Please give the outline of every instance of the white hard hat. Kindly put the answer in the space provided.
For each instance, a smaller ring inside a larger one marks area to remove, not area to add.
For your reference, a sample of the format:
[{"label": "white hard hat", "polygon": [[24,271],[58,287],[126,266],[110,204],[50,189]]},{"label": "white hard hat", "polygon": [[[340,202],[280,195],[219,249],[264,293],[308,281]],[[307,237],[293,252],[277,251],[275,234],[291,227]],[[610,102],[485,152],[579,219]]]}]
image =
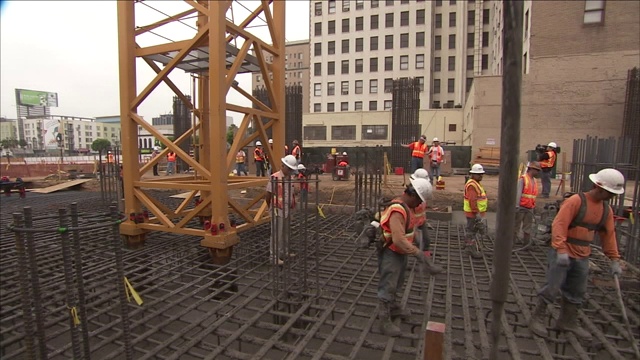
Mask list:
[{"label": "white hard hat", "polygon": [[298,164],[297,169],[298,170],[306,170],[306,167],[302,164]]},{"label": "white hard hat", "polygon": [[282,163],[292,170],[297,170],[297,161],[294,155],[286,155],[285,157],[281,158]]},{"label": "white hard hat", "polygon": [[474,164],[469,172],[469,173],[474,174],[484,174],[485,172],[482,165],[480,164]]},{"label": "white hard hat", "polygon": [[436,137],[434,137],[433,140],[433,142],[439,142],[438,138]]},{"label": "white hard hat", "polygon": [[548,147],[557,148],[557,144],[554,142],[550,142],[548,145]]},{"label": "white hard hat", "polygon": [[261,146],[262,145],[261,141],[256,141],[256,146]]},{"label": "white hard hat", "polygon": [[154,146],[154,150],[156,151],[160,151],[161,148],[158,146]]},{"label": "white hard hat", "polygon": [[345,156],[347,155],[347,152],[343,152],[342,155]]},{"label": "white hard hat", "polygon": [[432,192],[432,185],[428,179],[417,178],[410,179],[411,184],[418,195],[423,202],[426,202],[429,197],[431,196]]},{"label": "white hard hat", "polygon": [[273,139],[269,139],[268,142],[269,144],[273,144]]},{"label": "white hard hat", "polygon": [[427,170],[422,168],[418,168],[420,169],[416,169],[415,172],[409,177],[412,179],[420,178],[427,179],[429,178],[429,174]]},{"label": "white hard hat", "polygon": [[618,170],[610,168],[602,169],[598,173],[589,175],[589,179],[597,186],[602,188],[607,191],[614,194],[623,194],[625,190],[625,180],[623,175]]}]

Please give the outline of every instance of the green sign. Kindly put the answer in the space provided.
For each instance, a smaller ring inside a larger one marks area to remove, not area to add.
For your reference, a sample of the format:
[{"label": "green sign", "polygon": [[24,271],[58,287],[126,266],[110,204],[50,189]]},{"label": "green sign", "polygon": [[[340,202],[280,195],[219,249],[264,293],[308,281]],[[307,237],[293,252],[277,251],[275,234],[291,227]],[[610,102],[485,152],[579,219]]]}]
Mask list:
[{"label": "green sign", "polygon": [[49,92],[28,90],[22,89],[17,89],[18,96],[18,100],[20,105],[29,106],[39,106],[54,107],[58,107],[58,94]]}]

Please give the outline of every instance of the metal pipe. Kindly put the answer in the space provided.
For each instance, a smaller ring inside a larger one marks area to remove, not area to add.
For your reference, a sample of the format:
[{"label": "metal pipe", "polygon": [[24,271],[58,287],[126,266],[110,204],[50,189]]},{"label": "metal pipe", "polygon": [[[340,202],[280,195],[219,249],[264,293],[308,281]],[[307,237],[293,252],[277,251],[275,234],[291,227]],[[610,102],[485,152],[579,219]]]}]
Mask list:
[{"label": "metal pipe", "polygon": [[501,156],[501,167],[498,194],[499,199],[496,228],[498,229],[494,254],[493,280],[490,289],[493,310],[492,337],[490,359],[498,359],[503,310],[508,294],[512,241],[515,225],[513,210],[516,198],[517,184],[512,176],[517,173],[520,143],[520,123],[521,103],[523,31],[523,3],[518,1],[505,1],[503,13],[504,32],[503,37],[504,61],[504,72],[502,81]]}]

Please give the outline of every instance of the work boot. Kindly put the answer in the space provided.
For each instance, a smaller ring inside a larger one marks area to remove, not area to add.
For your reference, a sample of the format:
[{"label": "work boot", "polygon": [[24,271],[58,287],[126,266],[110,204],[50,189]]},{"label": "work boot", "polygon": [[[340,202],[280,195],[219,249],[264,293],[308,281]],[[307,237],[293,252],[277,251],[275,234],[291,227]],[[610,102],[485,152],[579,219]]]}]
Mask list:
[{"label": "work boot", "polygon": [[436,275],[443,272],[444,268],[441,266],[434,263],[433,259],[430,257],[427,259],[429,260],[424,263],[425,265],[425,270],[431,275]]},{"label": "work boot", "polygon": [[478,251],[476,244],[476,242],[472,240],[472,241],[466,243],[465,249],[465,253],[475,259],[479,259],[482,258],[482,254]]},{"label": "work boot", "polygon": [[539,298],[536,306],[531,316],[531,320],[529,324],[532,332],[537,335],[541,337],[548,337],[548,332],[545,324],[547,304],[542,298]]},{"label": "work boot", "polygon": [[411,311],[408,309],[402,307],[398,304],[394,302],[390,304],[390,315],[392,319],[400,317],[399,318],[403,320],[404,320],[408,319],[411,315]]},{"label": "work boot", "polygon": [[565,299],[563,299],[562,302],[560,315],[556,323],[556,329],[563,331],[571,332],[577,337],[584,342],[588,342],[592,340],[592,336],[589,331],[586,330],[579,325],[578,317],[578,305],[569,302]]},{"label": "work boot", "polygon": [[400,336],[401,332],[400,328],[393,323],[391,316],[391,304],[384,301],[380,301],[380,307],[379,318],[381,322],[380,325],[380,330],[383,334],[387,336],[393,337]]}]

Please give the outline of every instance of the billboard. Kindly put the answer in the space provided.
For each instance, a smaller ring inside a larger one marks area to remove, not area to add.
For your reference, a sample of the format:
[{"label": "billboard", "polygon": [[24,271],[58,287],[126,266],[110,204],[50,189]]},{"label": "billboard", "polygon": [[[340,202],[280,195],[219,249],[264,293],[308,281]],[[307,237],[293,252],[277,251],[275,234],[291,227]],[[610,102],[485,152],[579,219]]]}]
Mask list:
[{"label": "billboard", "polygon": [[37,106],[54,107],[58,107],[58,94],[50,92],[29,90],[23,89],[16,89],[17,96],[19,105],[28,106]]},{"label": "billboard", "polygon": [[58,134],[62,135],[61,134],[60,123],[58,120],[49,119],[45,119],[42,129],[44,141],[45,149],[58,149]]}]

